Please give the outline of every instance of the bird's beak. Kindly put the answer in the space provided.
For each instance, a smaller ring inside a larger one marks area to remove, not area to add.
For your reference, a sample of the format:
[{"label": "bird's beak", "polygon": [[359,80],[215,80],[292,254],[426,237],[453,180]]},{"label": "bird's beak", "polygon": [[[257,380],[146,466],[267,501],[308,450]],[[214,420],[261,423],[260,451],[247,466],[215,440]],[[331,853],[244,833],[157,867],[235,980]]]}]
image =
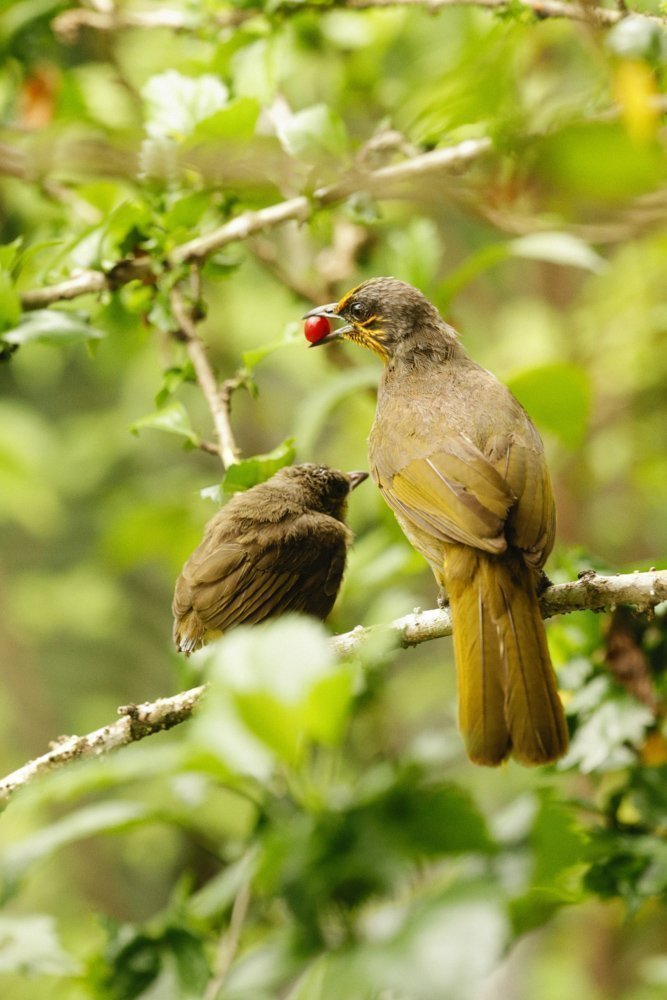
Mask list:
[{"label": "bird's beak", "polygon": [[350,491],[354,490],[357,486],[368,478],[369,473],[364,471],[355,471],[347,473],[350,483]]},{"label": "bird's beak", "polygon": [[[339,321],[343,318],[337,312],[337,303],[329,303],[329,304],[317,307],[309,311],[302,319],[320,316],[324,317],[330,320]],[[323,338],[313,343],[309,344],[309,347],[316,347],[337,340],[352,329],[350,324],[347,323],[333,330]]]}]

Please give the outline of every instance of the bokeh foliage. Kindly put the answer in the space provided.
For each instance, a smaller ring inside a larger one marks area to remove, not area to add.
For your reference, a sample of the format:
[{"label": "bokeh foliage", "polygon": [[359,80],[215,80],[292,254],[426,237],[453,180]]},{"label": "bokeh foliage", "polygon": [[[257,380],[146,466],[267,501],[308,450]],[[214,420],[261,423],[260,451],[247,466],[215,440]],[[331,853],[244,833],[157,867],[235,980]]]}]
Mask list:
[{"label": "bokeh foliage", "polygon": [[[218,501],[295,458],[363,468],[379,366],[354,348],[307,351],[297,322],[309,305],[329,301],[366,276],[392,273],[419,286],[461,330],[469,352],[508,382],[545,435],[561,521],[550,576],[563,580],[590,566],[616,571],[666,565],[667,539],[667,233],[664,98],[667,44],[661,20],[629,16],[608,30],[574,19],[541,19],[513,1],[495,13],[471,8],[354,10],[340,4],[187,2],[76,6],[51,0],[19,0],[0,9],[0,540],[3,773],[42,751],[61,732],[85,732],[112,720],[118,704],[150,699],[211,677],[212,692],[195,721],[109,757],[69,767],[23,792],[2,817],[0,981],[11,998],[110,998],[493,1000],[503,997],[651,1000],[665,995],[667,752],[661,729],[666,644],[664,621],[581,612],[550,624],[550,642],[573,733],[571,753],[558,767],[533,773],[512,765],[490,774],[467,763],[456,732],[452,654],[445,639],[404,653],[374,645],[360,661],[334,662],[321,626],[295,619],[234,634],[187,664],[171,651],[169,606],[174,578]],[[190,270],[169,264],[174,248],[237,216],[364,171],[484,135],[494,146],[463,169],[414,179],[400,191],[363,193],[210,255],[193,292],[205,317],[200,328],[221,379],[242,370],[244,386],[233,395],[233,424],[245,461],[226,472],[197,446],[211,436],[211,420],[183,345],[175,340],[169,292]],[[351,520],[357,539],[331,629],[384,621],[434,602],[434,584],[369,483],[352,496]],[[65,279],[83,268],[111,273],[116,288],[22,314],[20,293]],[[146,280],[124,283],[123,266],[146,258]]]}]

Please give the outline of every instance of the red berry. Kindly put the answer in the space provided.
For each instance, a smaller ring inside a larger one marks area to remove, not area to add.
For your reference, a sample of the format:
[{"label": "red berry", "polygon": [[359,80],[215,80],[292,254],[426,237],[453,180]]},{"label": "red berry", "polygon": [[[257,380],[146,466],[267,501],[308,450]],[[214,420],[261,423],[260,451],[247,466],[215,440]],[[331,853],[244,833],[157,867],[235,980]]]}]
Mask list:
[{"label": "red berry", "polygon": [[304,330],[306,339],[311,343],[317,343],[330,333],[331,327],[328,319],[323,316],[312,316],[305,319]]}]

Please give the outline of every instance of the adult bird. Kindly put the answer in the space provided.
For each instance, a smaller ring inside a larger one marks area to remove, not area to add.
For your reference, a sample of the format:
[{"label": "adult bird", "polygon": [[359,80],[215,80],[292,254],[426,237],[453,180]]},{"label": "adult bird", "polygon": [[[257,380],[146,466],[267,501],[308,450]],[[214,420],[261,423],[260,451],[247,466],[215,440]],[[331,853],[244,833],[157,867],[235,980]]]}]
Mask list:
[{"label": "adult bird", "polygon": [[554,543],[555,507],[541,439],[524,409],[502,383],[467,356],[454,330],[419,290],[393,277],[370,278],[336,302],[312,310],[308,315],[343,321],[317,345],[342,338],[372,349],[385,362],[369,442],[369,463],[372,476],[412,545],[428,560],[441,591],[450,601],[457,675],[459,725],[472,762],[495,766],[511,755],[523,764],[537,765],[558,759],[567,749],[568,733],[552,667],[537,597],[542,568]]},{"label": "adult bird", "polygon": [[345,523],[348,494],[369,475],[365,472],[344,473],[323,465],[303,464],[283,468],[266,481],[236,495],[207,524],[202,542],[187,560],[176,583],[172,609],[174,617],[173,639],[178,650],[188,654],[200,648],[212,634],[218,634],[243,623],[255,623],[290,612],[301,612],[325,620],[333,606],[341,584],[352,533]]}]

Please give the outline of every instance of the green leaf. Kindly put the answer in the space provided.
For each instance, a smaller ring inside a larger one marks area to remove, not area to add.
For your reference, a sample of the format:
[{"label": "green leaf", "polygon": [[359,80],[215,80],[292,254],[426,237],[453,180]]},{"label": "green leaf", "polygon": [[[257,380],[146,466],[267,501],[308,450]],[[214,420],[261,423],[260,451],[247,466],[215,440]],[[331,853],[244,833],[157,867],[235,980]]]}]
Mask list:
[{"label": "green leaf", "polygon": [[581,897],[581,877],[582,867],[587,858],[588,840],[577,823],[570,807],[557,800],[550,789],[545,789],[529,835],[533,869],[530,888],[511,902],[510,906],[515,934],[524,934],[543,925],[562,907],[579,901]]},{"label": "green leaf", "polygon": [[162,383],[155,397],[155,402],[158,409],[163,409],[169,399],[180,387],[184,382],[188,382],[192,383],[196,381],[194,369],[191,362],[187,361],[184,365],[171,367],[165,370],[163,373]]},{"label": "green leaf", "polygon": [[19,295],[12,281],[9,271],[4,269],[0,271],[0,330],[14,327],[20,322],[21,312],[21,304]]},{"label": "green leaf", "polygon": [[98,340],[106,337],[104,332],[90,325],[85,314],[55,309],[42,309],[22,314],[18,323],[11,329],[2,334],[2,339],[11,344],[20,345],[32,342],[57,346]]},{"label": "green leaf", "polygon": [[147,204],[141,201],[128,199],[122,202],[105,217],[103,245],[106,265],[117,264],[119,256],[131,255],[138,245],[144,241],[152,225],[151,213]]},{"label": "green leaf", "polygon": [[442,782],[430,784],[423,779],[417,767],[410,767],[399,774],[391,785],[374,799],[370,799],[363,807],[373,811],[379,824],[398,849],[409,858],[474,852],[493,853],[496,848],[488,832],[485,822],[468,793],[453,783]]},{"label": "green leaf", "polygon": [[[299,705],[307,699],[313,686],[322,679],[329,676],[338,669],[326,630],[320,622],[296,615],[288,615],[256,626],[236,629],[215,646],[212,669],[214,674],[223,685],[236,693],[258,692],[267,693],[284,705]],[[280,662],[290,663],[290,670],[277,670],[275,665]]]},{"label": "green leaf", "polygon": [[348,149],[349,141],[346,128],[342,119],[328,104],[318,104],[295,113],[279,125],[278,132],[281,143],[289,154],[305,162],[320,161],[329,157],[340,159],[344,157]]},{"label": "green leaf", "polygon": [[160,1000],[167,997],[174,1000],[200,1000],[210,976],[203,937],[167,914],[167,921],[157,919],[138,931],[129,925],[111,927],[109,940],[102,959],[92,970],[91,983],[95,996],[111,997],[120,1000]]},{"label": "green leaf", "polygon": [[543,790],[540,804],[531,833],[531,845],[533,849],[535,865],[533,873],[533,881],[541,887],[562,885],[562,874],[581,863],[587,841],[570,807],[557,799],[551,790]]},{"label": "green leaf", "polygon": [[238,710],[240,718],[248,730],[257,736],[281,760],[294,769],[299,763],[305,750],[304,734],[300,727],[299,712],[266,692],[238,692],[233,699]]},{"label": "green leaf", "polygon": [[281,468],[291,464],[295,458],[294,438],[288,438],[270,452],[243,460],[231,466],[226,470],[222,483],[223,490],[227,493],[240,492],[268,479]]},{"label": "green leaf", "polygon": [[18,237],[10,243],[0,245],[0,270],[11,271],[17,261],[23,241],[23,237]]},{"label": "green leaf", "polygon": [[172,201],[164,217],[165,227],[171,232],[180,227],[189,229],[195,226],[211,203],[211,193],[205,190],[203,191],[190,192],[184,195],[180,195]]},{"label": "green leaf", "polygon": [[140,430],[148,428],[155,429],[183,437],[195,447],[199,444],[199,437],[192,427],[188,413],[182,403],[175,401],[139,419],[130,426],[131,433],[138,434]]},{"label": "green leaf", "polygon": [[77,961],[63,949],[58,937],[53,917],[44,915],[0,915],[0,974],[16,973],[22,976],[68,976],[77,974],[80,970]]},{"label": "green leaf", "polygon": [[198,123],[211,116],[226,105],[229,91],[217,76],[206,74],[196,77],[185,76],[175,70],[168,70],[151,78],[143,85],[142,92],[146,108],[146,131],[151,138],[181,138],[190,134]]},{"label": "green leaf", "polygon": [[591,402],[591,389],[587,373],[576,365],[563,362],[544,365],[522,372],[507,382],[509,387],[539,427],[552,433],[568,448],[574,449],[581,444],[586,434]]},{"label": "green leaf", "polygon": [[302,339],[302,325],[298,322],[292,322],[287,324],[281,337],[257,348],[247,351],[242,354],[242,359],[244,367],[251,370],[255,368],[257,364],[280,348],[296,343]]},{"label": "green leaf", "polygon": [[597,771],[612,771],[631,764],[636,758],[636,751],[643,742],[647,731],[655,721],[653,711],[626,695],[605,701],[577,730],[567,754],[559,763],[559,768],[578,767],[585,775]]},{"label": "green leaf", "polygon": [[544,231],[530,234],[511,241],[508,245],[508,251],[512,256],[538,260],[581,268],[599,273],[607,267],[606,261],[583,240],[571,234],[557,231],[549,232]]},{"label": "green leaf", "polygon": [[192,131],[190,138],[190,142],[199,142],[211,139],[241,142],[246,141],[253,136],[260,111],[260,104],[255,100],[248,97],[243,97],[236,100],[199,122]]},{"label": "green leaf", "polygon": [[313,685],[302,707],[302,723],[304,728],[313,739],[324,745],[335,746],[340,742],[349,713],[355,685],[355,673],[351,667],[341,666],[336,672],[324,677]]},{"label": "green leaf", "polygon": [[[275,754],[291,766],[297,765],[309,741],[332,745],[340,739],[353,691],[353,675],[348,665],[336,663],[325,629],[319,622],[296,616],[287,616],[258,626],[238,629],[215,645],[212,670],[219,683],[228,691],[245,727]],[[276,670],[276,663],[289,663],[289,670]]]}]

